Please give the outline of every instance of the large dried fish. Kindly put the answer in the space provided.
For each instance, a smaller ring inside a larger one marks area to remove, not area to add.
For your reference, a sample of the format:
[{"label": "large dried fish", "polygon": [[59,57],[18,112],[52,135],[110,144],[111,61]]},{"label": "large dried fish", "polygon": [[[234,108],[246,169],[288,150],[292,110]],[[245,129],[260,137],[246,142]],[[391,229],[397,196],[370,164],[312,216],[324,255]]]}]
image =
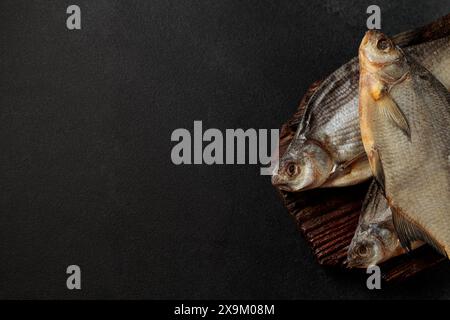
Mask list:
[{"label": "large dried fish", "polygon": [[442,254],[448,256],[450,246],[450,95],[446,87],[440,82],[426,69],[405,53],[381,32],[372,30],[367,32],[360,45],[359,54],[360,71],[359,104],[360,126],[363,144],[368,157],[371,170],[378,182],[383,188],[391,210],[395,229],[403,247],[410,248],[413,241],[420,240],[429,244]]},{"label": "large dried fish", "polygon": [[[359,70],[357,58],[354,58],[334,72],[315,88],[305,108],[304,113],[294,138],[279,162],[278,168],[273,174],[272,183],[282,189],[288,191],[297,191],[321,187],[333,187],[357,184],[371,177],[371,174],[361,140],[358,119],[358,92]],[[404,49],[418,60],[450,89],[450,75],[450,14],[435,22],[418,29],[400,34],[393,39],[401,46],[415,44],[415,45]],[[422,41],[429,41],[418,45]]]}]

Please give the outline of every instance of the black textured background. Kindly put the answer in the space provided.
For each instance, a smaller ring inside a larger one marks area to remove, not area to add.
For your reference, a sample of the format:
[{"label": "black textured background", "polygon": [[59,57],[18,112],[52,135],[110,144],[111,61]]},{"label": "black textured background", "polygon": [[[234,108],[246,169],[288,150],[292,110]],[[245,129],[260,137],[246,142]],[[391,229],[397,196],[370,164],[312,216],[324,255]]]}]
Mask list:
[{"label": "black textured background", "polygon": [[[450,11],[450,1],[279,1],[228,1],[158,0],[34,1],[0,0],[0,51],[1,75],[0,100],[0,298],[309,298],[450,298],[450,266],[444,264],[401,285],[385,286],[382,291],[370,292],[360,276],[322,268],[317,265],[267,177],[259,176],[259,166],[175,166],[170,162],[171,132],[180,126],[192,130],[193,120],[202,120],[205,128],[277,128],[290,116],[310,83],[325,76],[355,55],[365,24],[367,5],[375,3],[381,5],[383,30],[391,34],[422,25]],[[65,25],[67,5],[78,4],[82,11],[82,31],[68,31]],[[66,290],[66,266],[77,263],[82,269],[82,291]]]}]

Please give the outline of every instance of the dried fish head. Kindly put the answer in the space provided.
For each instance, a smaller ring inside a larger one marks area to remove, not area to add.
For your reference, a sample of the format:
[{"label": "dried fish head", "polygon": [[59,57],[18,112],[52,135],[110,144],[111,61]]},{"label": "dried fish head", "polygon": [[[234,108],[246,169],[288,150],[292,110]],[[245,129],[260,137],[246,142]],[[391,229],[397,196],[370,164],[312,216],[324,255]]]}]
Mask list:
[{"label": "dried fish head", "polygon": [[393,226],[392,221],[386,221],[383,223],[377,223],[361,226],[356,232],[348,251],[347,266],[351,268],[366,268],[380,263],[388,259],[401,253],[402,249],[400,243]]},{"label": "dried fish head", "polygon": [[333,163],[329,154],[320,144],[310,140],[305,142],[302,140],[296,140],[297,143],[292,144],[287,151],[285,155],[280,161],[278,171],[272,177],[272,181],[273,185],[277,186],[281,189],[287,191],[295,191],[311,189],[318,187],[326,181],[333,169]]},{"label": "dried fish head", "polygon": [[370,30],[366,32],[360,46],[359,53],[360,68],[363,69],[372,74],[377,73],[386,82],[392,83],[401,79],[404,75],[408,68],[407,62],[404,53],[399,47],[394,44],[392,40],[379,31],[375,30]]}]

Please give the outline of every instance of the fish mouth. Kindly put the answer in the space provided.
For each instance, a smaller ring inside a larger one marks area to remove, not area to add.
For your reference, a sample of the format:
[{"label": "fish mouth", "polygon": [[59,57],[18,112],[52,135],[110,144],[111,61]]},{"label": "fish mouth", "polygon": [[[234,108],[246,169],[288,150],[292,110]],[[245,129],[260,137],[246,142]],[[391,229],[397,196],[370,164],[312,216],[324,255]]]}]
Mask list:
[{"label": "fish mouth", "polygon": [[275,186],[277,187],[281,190],[289,192],[292,192],[292,188],[288,187],[290,186],[286,184],[279,184]]},{"label": "fish mouth", "polygon": [[361,41],[359,48],[360,51],[364,51],[364,49],[370,45],[370,43],[377,39],[380,36],[381,32],[379,32],[372,30],[368,30]]},{"label": "fish mouth", "polygon": [[290,183],[284,181],[278,176],[272,176],[272,185],[283,191],[290,192],[299,192],[307,190],[311,188],[311,184],[308,184],[298,188]]},{"label": "fish mouth", "polygon": [[373,42],[377,41],[382,38],[387,38],[381,31],[375,30],[368,30],[365,34],[361,42],[361,46],[366,46],[369,42]]},{"label": "fish mouth", "polygon": [[286,191],[290,191],[289,185],[287,183],[283,182],[281,178],[277,175],[273,175],[271,181],[273,186],[277,187],[282,190]]},{"label": "fish mouth", "polygon": [[364,269],[369,267],[370,265],[369,263],[365,263],[362,261],[354,260],[350,260],[348,257],[344,262],[345,267],[349,269],[360,268],[364,268]]},{"label": "fish mouth", "polygon": [[285,182],[281,181],[281,180],[278,175],[274,175],[273,177],[272,175],[272,185],[284,191],[291,192],[293,191],[291,187]]},{"label": "fish mouth", "polygon": [[[290,192],[299,192],[308,190],[313,188],[314,187],[311,183],[307,183],[298,185],[295,183],[291,182],[287,182],[283,179],[278,176],[279,175],[273,175],[271,181],[273,186],[274,186],[283,191]],[[315,186],[318,187],[320,186]]]},{"label": "fish mouth", "polygon": [[373,30],[368,30],[365,34],[361,42],[361,46],[365,46],[369,42],[369,38],[373,36]]}]

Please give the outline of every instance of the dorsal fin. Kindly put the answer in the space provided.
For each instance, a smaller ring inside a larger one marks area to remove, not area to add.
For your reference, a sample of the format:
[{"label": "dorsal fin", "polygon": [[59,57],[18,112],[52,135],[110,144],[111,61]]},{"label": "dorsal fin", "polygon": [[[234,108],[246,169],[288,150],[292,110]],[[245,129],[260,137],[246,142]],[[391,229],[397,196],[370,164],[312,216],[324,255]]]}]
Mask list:
[{"label": "dorsal fin", "polygon": [[403,47],[420,44],[426,42],[437,40],[450,35],[450,13],[424,26],[397,34],[392,39],[397,46]]},{"label": "dorsal fin", "polygon": [[323,80],[318,80],[313,83],[307,90],[302,99],[295,113],[282,127],[280,132],[279,155],[282,156],[285,152],[291,142],[304,115],[307,106],[311,98],[320,86]]},{"label": "dorsal fin", "polygon": [[289,126],[291,130],[296,131],[298,125],[302,119],[305,112],[306,108],[315,92],[317,91],[323,81],[324,80],[317,80],[309,86],[309,87],[303,96],[301,102],[300,102],[296,112],[295,113],[288,122],[288,126]]}]

